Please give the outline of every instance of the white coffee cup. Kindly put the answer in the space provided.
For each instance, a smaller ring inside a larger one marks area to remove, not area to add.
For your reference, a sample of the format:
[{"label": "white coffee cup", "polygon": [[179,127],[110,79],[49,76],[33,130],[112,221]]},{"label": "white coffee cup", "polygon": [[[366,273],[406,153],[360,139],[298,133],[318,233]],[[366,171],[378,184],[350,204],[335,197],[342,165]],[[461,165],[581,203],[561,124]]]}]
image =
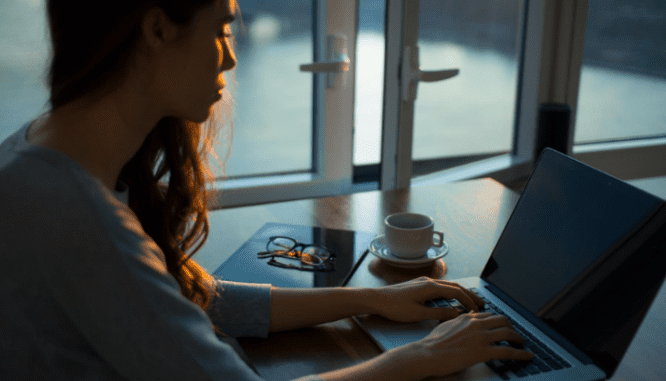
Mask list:
[{"label": "white coffee cup", "polygon": [[[426,215],[411,213],[396,213],[385,218],[385,236],[387,246],[391,253],[397,257],[408,259],[416,259],[424,256],[431,247],[442,247],[444,240],[444,236],[442,232],[434,231],[434,222],[432,218]],[[436,243],[434,239],[436,235],[439,239]]]}]

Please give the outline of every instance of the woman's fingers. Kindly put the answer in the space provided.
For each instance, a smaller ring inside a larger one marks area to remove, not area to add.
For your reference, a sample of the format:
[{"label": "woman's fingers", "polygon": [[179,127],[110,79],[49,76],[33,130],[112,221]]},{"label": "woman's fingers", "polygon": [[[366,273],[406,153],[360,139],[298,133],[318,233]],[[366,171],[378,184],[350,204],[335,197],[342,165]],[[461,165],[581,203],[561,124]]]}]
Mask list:
[{"label": "woman's fingers", "polygon": [[513,327],[509,320],[506,316],[492,313],[487,313],[484,319],[483,324],[484,328],[489,330],[504,327],[508,327],[513,328]]},{"label": "woman's fingers", "polygon": [[489,312],[480,312],[478,313],[472,313],[468,314],[470,318],[480,319],[484,319],[491,318],[499,315],[494,315],[493,313]]},{"label": "woman's fingers", "polygon": [[457,299],[468,311],[478,312],[480,307],[485,303],[480,298],[470,291],[461,286],[456,283],[430,279],[426,277],[432,286],[434,286],[428,294],[428,297],[433,298]]},{"label": "woman's fingers", "polygon": [[513,330],[507,327],[502,328],[494,329],[487,332],[486,337],[489,343],[495,343],[505,341],[523,344],[525,340],[522,336]]},{"label": "woman's fingers", "polygon": [[524,344],[526,340],[523,336],[516,332],[506,317],[497,315],[494,315],[484,319],[483,324],[486,331],[485,335],[487,343],[491,345],[491,352],[493,358],[502,359],[525,360],[531,360],[533,355],[530,351],[515,348],[508,346],[492,345],[492,344],[504,341],[515,343]]},{"label": "woman's fingers", "polygon": [[507,346],[495,346],[491,348],[489,353],[491,357],[489,360],[494,359],[514,360],[521,361],[528,361],[533,359],[534,355],[530,352],[526,350],[518,349]]},{"label": "woman's fingers", "polygon": [[505,345],[493,345],[503,341],[514,343],[524,344],[526,340],[523,336],[516,332],[506,317],[499,315],[489,314],[475,314],[480,323],[485,331],[484,334],[486,341],[489,346],[491,359],[502,359],[524,361],[528,361],[532,359],[534,355],[529,351]]},{"label": "woman's fingers", "polygon": [[451,308],[428,308],[428,312],[433,316],[430,318],[441,321],[446,321],[458,317],[460,314],[458,310]]},{"label": "woman's fingers", "polygon": [[475,304],[479,307],[483,306],[485,303],[480,297],[473,292],[466,288],[461,286],[458,284],[454,282],[445,282],[448,284],[454,285],[460,288]]},{"label": "woman's fingers", "polygon": [[[438,325],[429,336],[422,340],[422,344],[431,349],[435,357],[442,353],[448,356],[449,363],[456,364],[456,368],[450,371],[462,369],[477,363],[497,359],[506,359],[524,361],[531,360],[533,356],[531,352],[507,346],[495,344],[504,341],[521,343],[525,340],[510,327],[504,318],[488,313],[470,313],[461,315],[457,318]],[[488,328],[489,322],[492,327],[500,323],[499,328]]]},{"label": "woman's fingers", "polygon": [[467,310],[472,311],[478,312],[480,307],[485,304],[482,299],[471,291],[465,288],[457,283],[448,281],[440,280],[434,280],[437,284],[447,290],[453,290],[455,294],[452,297],[447,295],[447,299],[454,298],[460,302]]},{"label": "woman's fingers", "polygon": [[457,283],[439,279],[434,279],[423,276],[413,280],[418,283],[423,282],[430,285],[435,285],[437,288],[431,288],[428,297],[433,298],[457,299],[468,311],[478,312],[480,307],[484,305],[485,303],[479,296]]},{"label": "woman's fingers", "polygon": [[460,286],[456,287],[446,286],[454,289],[454,298],[460,302],[468,311],[472,311],[477,312],[479,311],[479,307],[474,301],[468,294],[465,289]]}]

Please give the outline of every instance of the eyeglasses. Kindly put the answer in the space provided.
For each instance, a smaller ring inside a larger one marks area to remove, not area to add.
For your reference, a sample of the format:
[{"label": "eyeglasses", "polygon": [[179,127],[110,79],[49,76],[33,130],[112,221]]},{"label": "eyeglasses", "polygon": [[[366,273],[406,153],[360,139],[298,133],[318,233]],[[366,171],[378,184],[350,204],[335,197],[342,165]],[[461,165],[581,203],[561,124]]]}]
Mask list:
[{"label": "eyeglasses", "polygon": [[[325,247],[309,244],[303,244],[291,238],[282,236],[274,236],[269,239],[266,247],[266,251],[257,253],[257,257],[261,259],[266,258],[270,258],[268,264],[277,267],[307,271],[318,271],[327,272],[335,270],[335,254]],[[294,264],[293,261],[299,261],[299,264]]]}]

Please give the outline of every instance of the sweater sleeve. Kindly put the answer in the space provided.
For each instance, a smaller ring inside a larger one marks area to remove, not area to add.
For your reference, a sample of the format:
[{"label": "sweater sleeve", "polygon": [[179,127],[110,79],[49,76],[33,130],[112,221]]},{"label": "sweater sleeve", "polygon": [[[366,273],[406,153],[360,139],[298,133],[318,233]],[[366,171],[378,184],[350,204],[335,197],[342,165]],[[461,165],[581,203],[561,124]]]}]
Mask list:
[{"label": "sweater sleeve", "polygon": [[270,322],[271,294],[271,284],[251,284],[227,281],[216,279],[215,286],[217,293],[213,297],[209,308],[208,314],[212,321],[223,333],[233,337],[268,337]]},{"label": "sweater sleeve", "polygon": [[[106,188],[63,154],[48,149],[28,148],[16,153],[18,136],[0,145],[0,216],[0,250],[4,264],[0,269],[4,293],[0,299],[10,313],[0,314],[0,319],[15,317],[0,329],[1,352],[9,364],[0,365],[0,373],[7,371],[24,379],[239,380],[262,380],[242,360],[230,345],[217,338],[209,315],[181,294],[178,283],[167,271],[163,253],[153,240],[146,235],[134,213]],[[270,319],[270,286],[216,281],[219,297],[215,297],[210,313],[222,332],[236,336],[267,336]],[[317,376],[308,376],[302,380],[317,380]]]},{"label": "sweater sleeve", "polygon": [[[68,205],[43,204],[41,211],[49,220],[48,224],[36,225],[36,251],[50,241],[53,251],[36,259],[35,263],[52,295],[96,353],[127,379],[138,380],[261,380],[258,376],[245,364],[231,347],[217,339],[211,321],[202,309],[182,296],[177,281],[167,272],[162,251],[144,232],[130,209],[119,203],[100,215],[100,205],[93,199],[94,208],[84,208],[86,199]],[[65,206],[66,215],[59,213]]]}]

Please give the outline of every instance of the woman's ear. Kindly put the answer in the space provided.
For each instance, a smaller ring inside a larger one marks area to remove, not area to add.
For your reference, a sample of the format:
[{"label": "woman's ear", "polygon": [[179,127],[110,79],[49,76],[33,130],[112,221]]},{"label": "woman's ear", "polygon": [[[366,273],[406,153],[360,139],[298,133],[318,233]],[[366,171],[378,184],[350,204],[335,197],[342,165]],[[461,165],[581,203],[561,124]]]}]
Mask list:
[{"label": "woman's ear", "polygon": [[152,7],[143,17],[141,25],[142,33],[146,43],[150,49],[159,50],[176,38],[179,30],[178,26],[172,21],[162,8],[156,7]]}]

